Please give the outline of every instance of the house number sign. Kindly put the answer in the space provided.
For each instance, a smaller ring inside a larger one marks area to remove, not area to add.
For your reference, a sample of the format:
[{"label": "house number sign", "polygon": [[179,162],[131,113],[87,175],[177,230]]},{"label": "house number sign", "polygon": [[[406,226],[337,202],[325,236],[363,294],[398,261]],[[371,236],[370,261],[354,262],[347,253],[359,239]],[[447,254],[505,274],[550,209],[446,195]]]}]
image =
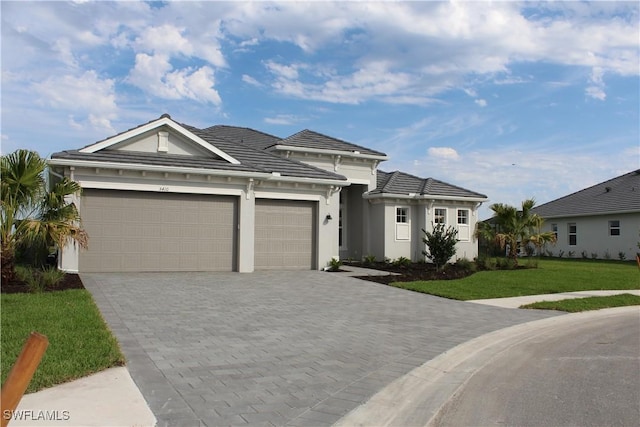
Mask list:
[{"label": "house number sign", "polygon": [[160,186],[159,189],[160,192],[169,192],[169,187],[164,186]]}]

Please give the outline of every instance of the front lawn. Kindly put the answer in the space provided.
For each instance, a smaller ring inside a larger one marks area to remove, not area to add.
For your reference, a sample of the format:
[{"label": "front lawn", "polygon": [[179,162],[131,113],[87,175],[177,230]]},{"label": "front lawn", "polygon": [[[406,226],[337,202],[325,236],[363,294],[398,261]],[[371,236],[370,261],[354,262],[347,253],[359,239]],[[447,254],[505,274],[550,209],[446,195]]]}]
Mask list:
[{"label": "front lawn", "polygon": [[124,363],[124,359],[117,342],[104,322],[88,291],[77,289],[35,294],[20,293],[1,295],[1,376],[3,384],[31,331],[36,331],[48,337],[49,345],[27,391],[31,392],[72,380]]},{"label": "front lawn", "polygon": [[452,299],[466,300],[496,298],[578,291],[585,290],[617,290],[640,289],[640,274],[635,263],[626,262],[560,259],[543,259],[539,260],[539,267],[532,269],[481,271],[459,280],[445,280],[402,282],[393,282],[392,286],[430,294]]},{"label": "front lawn", "polygon": [[570,299],[555,301],[543,301],[521,306],[520,308],[529,309],[540,309],[555,310],[569,312],[578,312],[592,310],[597,310],[605,308],[629,306],[634,305],[640,305],[640,296],[629,294],[619,294],[621,295],[604,296]]}]

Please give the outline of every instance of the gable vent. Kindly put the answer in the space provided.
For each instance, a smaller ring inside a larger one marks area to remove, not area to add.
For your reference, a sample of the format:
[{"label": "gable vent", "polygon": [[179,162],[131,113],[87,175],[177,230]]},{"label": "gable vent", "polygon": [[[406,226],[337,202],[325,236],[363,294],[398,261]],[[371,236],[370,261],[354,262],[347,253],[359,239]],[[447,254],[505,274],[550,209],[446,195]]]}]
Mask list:
[{"label": "gable vent", "polygon": [[159,131],[158,134],[158,146],[157,151],[160,152],[165,152],[165,153],[169,151],[169,146],[168,139],[169,133],[166,131]]}]

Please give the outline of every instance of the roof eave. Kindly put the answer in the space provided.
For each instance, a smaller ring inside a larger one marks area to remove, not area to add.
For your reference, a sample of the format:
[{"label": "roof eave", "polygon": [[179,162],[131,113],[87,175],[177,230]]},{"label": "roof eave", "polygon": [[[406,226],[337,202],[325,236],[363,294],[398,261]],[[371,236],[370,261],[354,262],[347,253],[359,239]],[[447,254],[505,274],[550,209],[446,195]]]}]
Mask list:
[{"label": "roof eave", "polygon": [[322,149],[302,147],[280,144],[270,147],[270,150],[274,150],[298,152],[313,154],[338,155],[356,158],[383,161],[390,159],[387,155],[377,155],[360,153],[356,150],[352,151],[338,150]]},{"label": "roof eave", "polygon": [[389,193],[373,193],[375,194],[366,193],[362,195],[364,199],[397,199],[420,200],[438,200],[459,201],[463,201],[481,203],[488,201],[488,198],[484,197],[472,197],[458,196],[436,195],[429,195]]},{"label": "roof eave", "polygon": [[[561,214],[551,215],[537,214],[541,217],[545,219],[568,218],[586,217],[595,216],[615,215],[624,214],[629,214],[640,213],[640,209],[632,209],[628,210],[620,210],[601,212],[586,213],[568,214]],[[532,212],[537,213],[535,210]]]},{"label": "roof eave", "polygon": [[60,159],[49,159],[48,164],[52,166],[60,166],[123,170],[130,170],[150,172],[188,174],[239,177],[253,178],[263,180],[272,180],[286,182],[293,182],[326,185],[345,186],[350,184],[346,180],[322,178],[318,178],[287,176],[283,176],[276,172],[257,172],[216,169],[188,167],[181,167],[143,164],[137,163],[125,163],[82,160]]}]

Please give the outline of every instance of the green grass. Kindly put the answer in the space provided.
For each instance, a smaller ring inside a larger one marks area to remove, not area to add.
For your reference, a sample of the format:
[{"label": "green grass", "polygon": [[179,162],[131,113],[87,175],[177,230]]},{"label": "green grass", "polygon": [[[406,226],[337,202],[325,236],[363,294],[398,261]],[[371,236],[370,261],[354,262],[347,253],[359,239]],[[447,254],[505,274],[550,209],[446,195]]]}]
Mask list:
[{"label": "green grass", "polygon": [[49,345],[27,391],[31,392],[72,380],[124,363],[124,358],[115,339],[105,324],[89,293],[85,290],[76,289],[38,294],[1,294],[1,377],[3,383],[31,332],[36,331],[48,337]]},{"label": "green grass", "polygon": [[467,300],[508,297],[588,290],[615,290],[640,289],[640,273],[635,263],[610,261],[541,259],[538,268],[528,269],[489,271],[481,271],[460,280],[398,282],[392,283],[393,286],[452,299]]},{"label": "green grass", "polygon": [[542,309],[555,310],[569,312],[578,312],[592,310],[597,310],[605,308],[629,306],[634,305],[640,305],[640,296],[629,294],[621,294],[619,295],[581,298],[575,299],[568,299],[557,301],[546,301],[538,302],[521,306],[520,308],[531,309]]}]

